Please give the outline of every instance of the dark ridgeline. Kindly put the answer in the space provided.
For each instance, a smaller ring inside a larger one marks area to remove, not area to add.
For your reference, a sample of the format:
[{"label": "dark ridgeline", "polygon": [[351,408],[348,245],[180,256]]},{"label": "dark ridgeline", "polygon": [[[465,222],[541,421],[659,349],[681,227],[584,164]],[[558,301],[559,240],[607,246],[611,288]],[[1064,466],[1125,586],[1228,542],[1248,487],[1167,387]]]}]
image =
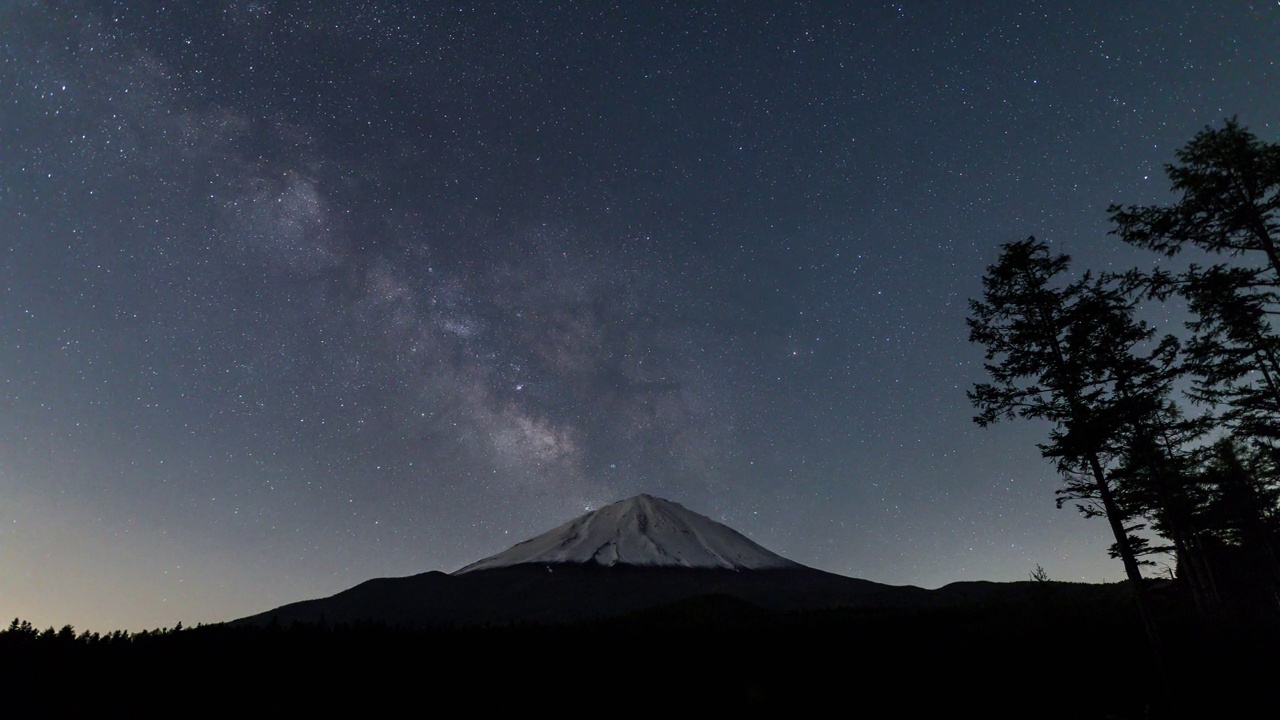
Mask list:
[{"label": "dark ridgeline", "polygon": [[621,615],[705,596],[730,597],[770,611],[794,611],[846,606],[891,606],[922,603],[929,593],[917,588],[887,586],[806,568],[744,571],[696,568],[607,567],[589,564],[527,564],[454,575],[434,571],[410,577],[373,579],[331,597],[294,603],[234,622],[242,624],[257,624],[327,621],[341,623],[373,621],[399,627],[416,628],[520,622],[566,623]]},{"label": "dark ridgeline", "polygon": [[[1140,622],[1125,586],[1042,582],[968,583],[932,592],[937,602],[924,606],[772,611],[727,595],[704,595],[609,618],[568,623],[517,623],[406,630],[372,622],[232,624],[100,637],[66,632],[0,631],[0,655],[11,683],[28,696],[44,697],[40,716],[84,716],[106,706],[127,707],[131,716],[334,712],[399,713],[409,707],[531,710],[540,707],[615,713],[679,712],[676,708],[805,713],[851,708],[879,716],[1110,718],[1171,717],[1166,711],[1175,704],[1190,717],[1244,717],[1258,696],[1271,688],[1280,636],[1275,626],[1211,638],[1198,632],[1193,613],[1163,586],[1151,599],[1155,616],[1178,642],[1169,644],[1178,695],[1152,697],[1153,676]],[[1121,675],[1094,671],[1114,664],[1123,667]]]}]

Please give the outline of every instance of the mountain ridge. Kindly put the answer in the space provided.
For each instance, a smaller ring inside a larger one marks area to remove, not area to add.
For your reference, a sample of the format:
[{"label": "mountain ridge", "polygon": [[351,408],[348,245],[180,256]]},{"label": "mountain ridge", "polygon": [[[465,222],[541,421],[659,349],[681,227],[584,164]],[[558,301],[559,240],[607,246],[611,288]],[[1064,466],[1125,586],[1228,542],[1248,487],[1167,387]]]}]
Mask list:
[{"label": "mountain ridge", "polygon": [[644,494],[609,504],[448,574],[435,570],[406,577],[371,579],[329,597],[292,603],[238,620],[234,624],[307,623],[375,623],[404,628],[483,625],[524,622],[556,624],[616,616],[713,595],[722,595],[774,612],[847,607],[883,607],[927,603],[928,591],[910,586],[891,586],[813,569],[771,552],[735,530],[671,501]]}]

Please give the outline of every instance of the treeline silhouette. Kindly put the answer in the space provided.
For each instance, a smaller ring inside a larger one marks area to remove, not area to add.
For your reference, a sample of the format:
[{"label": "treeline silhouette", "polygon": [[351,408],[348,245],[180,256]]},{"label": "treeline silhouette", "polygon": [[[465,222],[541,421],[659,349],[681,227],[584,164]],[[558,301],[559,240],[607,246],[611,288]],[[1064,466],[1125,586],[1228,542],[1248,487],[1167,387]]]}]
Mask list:
[{"label": "treeline silhouette", "polygon": [[[1176,200],[1168,205],[1109,207],[1114,237],[1164,258],[1151,268],[1072,275],[1070,257],[1033,238],[1003,245],[1000,257],[983,278],[983,297],[971,301],[970,339],[985,347],[989,382],[977,384],[969,394],[981,426],[1015,417],[1049,422],[1049,438],[1038,446],[1064,477],[1057,504],[1074,503],[1085,516],[1105,518],[1113,534],[1112,556],[1122,561],[1153,646],[1162,645],[1141,570],[1162,554],[1172,558],[1172,574],[1189,595],[1203,624],[1214,625],[1253,617],[1264,623],[1280,611],[1280,336],[1275,327],[1280,304],[1280,145],[1264,142],[1233,119],[1199,132],[1166,168]],[[1162,310],[1167,315],[1188,317],[1183,332],[1162,332],[1138,315]],[[1194,259],[1176,270],[1161,265],[1181,253]]]},{"label": "treeline silhouette", "polygon": [[[103,698],[129,697],[133,712],[311,710],[397,711],[405,703],[464,702],[477,708],[578,707],[603,712],[622,706],[666,712],[674,701],[705,707],[792,711],[810,709],[952,715],[977,708],[988,717],[1140,718],[1168,716],[1173,706],[1207,715],[1244,709],[1269,690],[1280,645],[1280,628],[1253,623],[1246,632],[1205,633],[1198,623],[1193,605],[1168,582],[1155,584],[1151,606],[1159,622],[1177,638],[1166,647],[1178,693],[1151,692],[1160,684],[1135,606],[1126,587],[1041,581],[1004,584],[974,583],[946,606],[922,608],[837,609],[786,613],[770,612],[728,596],[706,596],[621,617],[564,625],[515,624],[408,630],[375,623],[329,624],[211,625],[131,633],[76,633],[71,629],[38,631],[18,619],[0,634],[0,658],[11,661],[7,676],[14,687],[56,686],[51,698],[84,708]],[[1103,683],[1084,680],[1103,657],[1122,664],[1123,674]]]}]

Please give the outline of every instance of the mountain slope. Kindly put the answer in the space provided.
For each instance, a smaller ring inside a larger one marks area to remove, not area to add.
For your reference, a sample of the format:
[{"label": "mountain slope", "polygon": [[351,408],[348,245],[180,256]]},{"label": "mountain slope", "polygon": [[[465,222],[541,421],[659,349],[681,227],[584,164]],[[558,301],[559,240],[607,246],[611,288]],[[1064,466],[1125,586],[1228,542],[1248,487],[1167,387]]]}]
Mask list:
[{"label": "mountain slope", "polygon": [[450,575],[434,572],[407,577],[371,580],[330,597],[291,604],[235,622],[253,624],[308,622],[350,623],[371,622],[403,627],[465,626],[516,622],[561,623],[616,616],[711,595],[726,596],[775,612],[842,607],[883,607],[920,604],[929,593],[918,588],[888,586],[802,567],[752,571],[699,568],[580,564],[540,565],[525,564]]},{"label": "mountain slope", "polygon": [[463,567],[455,575],[481,570],[525,564],[592,563],[606,566],[623,565],[655,567],[717,568],[735,570],[796,568],[801,566],[764,548],[732,529],[670,501],[643,494],[607,506],[581,516],[543,534],[522,542],[502,552]]},{"label": "mountain slope", "polygon": [[557,623],[616,616],[711,595],[727,596],[774,612],[839,607],[882,607],[924,602],[928,593],[918,588],[889,586],[808,568],[769,551],[726,526],[669,501],[642,494],[597,510],[452,573],[430,572],[409,577],[373,579],[330,597],[291,604],[235,622],[264,625],[273,621],[351,623],[366,621],[402,627],[436,627],[518,622]]}]

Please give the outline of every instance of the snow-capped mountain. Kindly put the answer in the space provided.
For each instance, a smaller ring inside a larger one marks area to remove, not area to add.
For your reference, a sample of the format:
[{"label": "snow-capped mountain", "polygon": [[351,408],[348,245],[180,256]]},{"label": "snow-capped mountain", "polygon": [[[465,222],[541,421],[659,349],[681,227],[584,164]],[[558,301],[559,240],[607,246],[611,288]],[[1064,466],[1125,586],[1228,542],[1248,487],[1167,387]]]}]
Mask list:
[{"label": "snow-capped mountain", "polygon": [[595,510],[501,552],[466,566],[453,574],[459,575],[475,571],[526,564],[558,564],[562,563],[659,567],[711,568],[742,570],[797,568],[801,566],[762,547],[731,528],[690,510],[677,503],[646,494],[642,494]]},{"label": "snow-capped mountain", "polygon": [[558,623],[617,616],[703,597],[727,597],[769,612],[841,607],[875,607],[919,602],[927,592],[914,587],[894,587],[808,568],[769,551],[732,529],[673,502],[642,494],[587,514],[450,574],[434,571],[408,577],[369,580],[330,597],[293,603],[235,622],[262,625],[274,622],[380,623],[395,627],[433,627],[515,622]]}]

